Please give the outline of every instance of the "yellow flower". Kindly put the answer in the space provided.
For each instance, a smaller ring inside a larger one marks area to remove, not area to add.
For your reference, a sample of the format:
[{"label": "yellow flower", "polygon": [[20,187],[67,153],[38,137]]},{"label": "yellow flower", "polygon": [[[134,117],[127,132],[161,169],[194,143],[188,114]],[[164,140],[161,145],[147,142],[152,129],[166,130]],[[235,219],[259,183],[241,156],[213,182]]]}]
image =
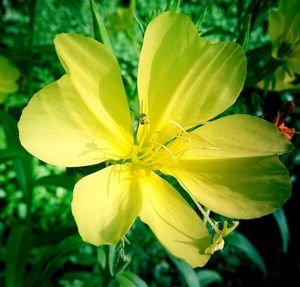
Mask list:
[{"label": "yellow flower", "polygon": [[273,81],[269,82],[268,89],[278,91],[289,89],[298,89],[300,88],[299,84],[295,84],[294,82],[296,78],[295,74],[300,74],[300,0],[290,0],[288,1],[280,0],[278,9],[271,10],[269,14],[269,32],[272,43],[272,53],[273,57],[281,61],[286,68],[278,67],[274,74]]},{"label": "yellow flower", "polygon": [[17,68],[10,64],[7,58],[0,56],[0,103],[4,102],[8,94],[11,93],[15,92],[18,90],[18,86],[16,82],[20,74]]},{"label": "yellow flower", "polygon": [[[173,186],[159,175],[165,174],[174,176],[194,200],[201,211],[203,210],[199,202],[216,212],[229,217],[246,219],[258,217],[273,212],[285,202],[290,193],[290,180],[287,172],[277,156],[289,150],[291,145],[274,125],[263,120],[245,115],[230,116],[207,123],[235,102],[243,86],[246,72],[246,61],[244,53],[239,45],[227,41],[214,45],[200,38],[195,27],[187,16],[166,12],[150,22],[146,31],[138,69],[138,87],[140,106],[139,126],[135,137],[119,68],[115,59],[108,49],[93,39],[73,34],[59,34],[55,40],[55,47],[66,74],[37,93],[24,110],[19,125],[21,143],[31,153],[45,162],[70,167],[85,166],[107,161],[112,165],[79,180],[75,187],[72,204],[72,210],[82,238],[86,241],[96,245],[116,243],[129,229],[136,217],[147,223],[163,246],[174,255],[184,260],[194,267],[204,265],[213,251],[220,248],[221,237],[232,230],[225,225],[223,231],[215,230],[217,234],[213,242],[204,223]],[[200,123],[201,127],[191,130]],[[207,220],[214,226],[210,219],[206,216]]]}]

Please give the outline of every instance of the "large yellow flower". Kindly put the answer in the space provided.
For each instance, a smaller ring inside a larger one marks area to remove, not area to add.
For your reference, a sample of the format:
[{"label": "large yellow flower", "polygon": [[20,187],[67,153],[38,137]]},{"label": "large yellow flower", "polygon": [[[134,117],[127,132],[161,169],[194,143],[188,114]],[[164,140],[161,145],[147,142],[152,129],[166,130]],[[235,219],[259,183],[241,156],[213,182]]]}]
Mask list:
[{"label": "large yellow flower", "polygon": [[[212,44],[200,38],[195,27],[188,17],[166,11],[150,23],[146,31],[138,69],[138,88],[140,104],[139,127],[135,137],[119,68],[115,59],[108,49],[93,39],[73,34],[61,34],[56,37],[55,46],[60,60],[66,71],[65,75],[36,94],[24,110],[19,125],[21,143],[31,153],[45,162],[70,167],[85,166],[107,161],[112,165],[79,180],[75,187],[72,205],[72,210],[82,238],[86,241],[96,245],[116,243],[128,230],[137,216],[150,227],[165,248],[194,267],[203,266],[220,243],[216,239],[230,231],[225,224],[224,230],[217,233],[212,246],[210,236],[203,222],[172,185],[159,175],[166,174],[174,176],[190,195],[201,209],[199,202],[216,212],[229,217],[245,219],[258,217],[273,212],[285,202],[290,193],[290,180],[287,172],[277,156],[289,150],[291,145],[275,126],[263,120],[245,115],[230,116],[207,123],[234,103],[242,89],[246,72],[246,61],[244,53],[239,45],[229,42]],[[197,124],[202,126],[191,131]]]},{"label": "large yellow flower", "polygon": [[10,64],[8,59],[2,56],[0,56],[0,103],[4,102],[8,94],[11,93],[15,92],[18,90],[18,86],[16,82],[20,74],[17,68]]},{"label": "large yellow flower", "polygon": [[[270,90],[280,91],[290,89],[299,89],[300,87],[299,83],[295,84],[296,74],[300,75],[300,0],[290,0],[288,1],[280,0],[278,9],[271,10],[269,14],[269,33],[272,43],[272,53],[273,57],[281,61],[285,68],[281,67],[277,68],[268,86]],[[261,88],[264,84],[260,84]]]},{"label": "large yellow flower", "polygon": [[273,46],[273,56],[277,58],[286,62],[291,72],[300,74],[300,8],[300,0],[292,0],[286,1],[280,0],[278,9],[271,10],[269,14],[269,32]]}]

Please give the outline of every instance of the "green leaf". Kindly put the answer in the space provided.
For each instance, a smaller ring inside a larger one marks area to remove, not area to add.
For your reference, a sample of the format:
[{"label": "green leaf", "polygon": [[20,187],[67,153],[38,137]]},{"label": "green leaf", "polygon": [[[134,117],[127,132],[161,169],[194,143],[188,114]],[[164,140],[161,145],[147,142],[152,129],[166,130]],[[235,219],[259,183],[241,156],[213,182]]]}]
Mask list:
[{"label": "green leaf", "polygon": [[116,249],[116,245],[111,245],[109,246],[108,257],[108,263],[109,271],[111,276],[114,276],[115,272],[116,260],[117,262],[118,257],[118,253]]},{"label": "green leaf", "polygon": [[45,245],[55,245],[61,242],[62,238],[64,238],[68,237],[72,235],[78,235],[78,230],[76,224],[72,222],[67,225],[63,224],[56,229],[51,229],[50,231],[39,234],[35,233],[33,237],[33,244],[35,247],[39,247]]},{"label": "green leaf", "polygon": [[97,248],[97,259],[99,263],[103,270],[105,268],[106,264],[106,255],[105,251],[102,246],[101,246]]},{"label": "green leaf", "polygon": [[190,287],[200,287],[199,281],[196,273],[192,267],[186,263],[177,259],[174,257],[170,255],[169,256],[174,264],[183,276],[185,280],[186,285]]},{"label": "green leaf", "polygon": [[99,13],[98,9],[94,0],[90,0],[90,7],[92,15],[93,21],[94,35],[95,39],[102,43],[113,53],[113,51],[111,43],[103,20]]},{"label": "green leaf", "polygon": [[2,124],[5,134],[7,142],[7,143],[10,147],[19,148],[20,146],[20,144],[18,138],[18,133],[16,121],[7,113],[1,110],[0,111],[0,123]]},{"label": "green leaf", "polygon": [[285,215],[283,208],[279,209],[275,212],[273,214],[274,217],[278,226],[281,236],[282,240],[282,244],[283,252],[286,253],[288,248],[289,238],[289,228],[286,216]]},{"label": "green leaf", "polygon": [[134,18],[136,21],[142,33],[142,35],[144,35],[146,28],[146,24],[138,17],[136,13],[133,13],[134,17]]},{"label": "green leaf", "polygon": [[31,231],[28,226],[18,224],[13,226],[11,230],[8,238],[8,242],[6,250],[6,256],[5,275],[6,287],[20,287],[24,286],[24,275],[26,268],[27,261],[30,250],[32,243],[32,235]]},{"label": "green leaf", "polygon": [[23,154],[22,158],[18,158],[14,159],[13,164],[14,170],[16,174],[17,180],[20,187],[24,192],[26,199],[28,211],[30,211],[32,198],[32,187],[33,171],[32,158],[25,150],[21,145],[19,139],[19,134],[17,126],[16,120],[7,113],[0,110],[0,122],[2,125],[6,137],[7,143],[9,147],[18,151]]},{"label": "green leaf", "polygon": [[51,278],[54,273],[62,267],[70,254],[76,249],[85,244],[82,240],[79,235],[71,235],[56,245],[51,247],[42,254],[40,258],[32,267],[31,271],[25,281],[28,282],[28,286],[45,286],[44,283]]},{"label": "green leaf", "polygon": [[227,240],[226,242],[227,244],[235,247],[241,251],[255,264],[256,264],[263,273],[265,276],[267,273],[265,263],[263,259],[257,250],[251,242],[243,235],[242,234],[235,231],[229,235]]},{"label": "green leaf", "polygon": [[195,25],[196,25],[198,31],[201,35],[201,30],[200,28],[203,21],[207,12],[207,8],[203,8],[202,10],[201,8],[201,11],[198,17],[198,19]]},{"label": "green leaf", "polygon": [[127,271],[124,272],[119,274],[116,277],[117,282],[119,283],[121,287],[145,287],[149,286],[145,283],[146,282],[139,277],[139,276],[134,273]]},{"label": "green leaf", "polygon": [[40,178],[34,182],[35,186],[46,186],[44,185],[56,186],[65,188],[69,190],[72,190],[75,184],[75,176],[63,175],[51,175]]},{"label": "green leaf", "polygon": [[219,283],[223,281],[223,279],[219,273],[213,270],[205,269],[206,270],[201,270],[197,272],[197,276],[199,281],[200,281],[201,287],[205,287],[209,285],[210,284],[215,283]]},{"label": "green leaf", "polygon": [[180,5],[181,1],[182,0],[172,0],[170,2],[169,1],[168,10],[173,12],[175,13],[178,9]]},{"label": "green leaf", "polygon": [[240,44],[245,50],[247,46],[250,33],[251,23],[251,15],[248,15],[245,19],[239,36],[236,41],[236,43]]},{"label": "green leaf", "polygon": [[0,150],[0,161],[3,162],[18,158],[20,158],[24,157],[24,153],[19,150],[20,149],[11,148],[8,148]]},{"label": "green leaf", "polygon": [[121,256],[121,243],[119,242],[118,244],[112,245],[109,246],[108,255],[108,268],[111,276],[117,276],[115,275],[120,274],[124,271],[131,261],[131,259],[132,258],[128,257],[125,258]]}]

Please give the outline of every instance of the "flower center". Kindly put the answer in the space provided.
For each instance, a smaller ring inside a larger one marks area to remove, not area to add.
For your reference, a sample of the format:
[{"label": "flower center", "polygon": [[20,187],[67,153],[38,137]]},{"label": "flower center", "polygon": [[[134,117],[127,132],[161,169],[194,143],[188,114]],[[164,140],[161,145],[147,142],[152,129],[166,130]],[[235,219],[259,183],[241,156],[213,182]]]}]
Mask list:
[{"label": "flower center", "polygon": [[162,144],[155,143],[155,144],[144,146],[138,145],[134,145],[131,159],[133,164],[146,168],[146,169],[157,170],[162,169],[160,168],[177,164],[177,157],[166,145]]},{"label": "flower center", "polygon": [[[179,164],[179,160],[187,151],[198,149],[216,149],[213,143],[204,138],[186,130],[174,121],[169,121],[169,126],[160,131],[151,131],[148,118],[147,121],[139,125],[138,130],[137,141],[133,148],[130,161],[137,166],[152,170],[159,170],[163,168],[175,166]],[[140,114],[144,116],[146,114]]]}]

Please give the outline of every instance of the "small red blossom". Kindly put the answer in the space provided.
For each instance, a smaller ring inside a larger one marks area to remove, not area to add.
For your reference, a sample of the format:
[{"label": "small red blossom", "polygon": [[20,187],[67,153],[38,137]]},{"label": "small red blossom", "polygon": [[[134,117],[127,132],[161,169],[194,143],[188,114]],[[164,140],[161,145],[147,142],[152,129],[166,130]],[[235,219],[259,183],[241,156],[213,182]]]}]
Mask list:
[{"label": "small red blossom", "polygon": [[286,127],[284,123],[280,123],[282,124],[278,125],[278,128],[283,135],[289,140],[291,141],[291,140],[295,133],[295,129],[293,128]]},{"label": "small red blossom", "polygon": [[294,128],[290,128],[285,125],[285,123],[290,115],[294,113],[296,109],[296,106],[294,102],[289,101],[284,103],[281,108],[276,111],[272,113],[269,113],[264,116],[265,119],[271,122],[278,127],[279,130],[290,142],[296,132]]}]

